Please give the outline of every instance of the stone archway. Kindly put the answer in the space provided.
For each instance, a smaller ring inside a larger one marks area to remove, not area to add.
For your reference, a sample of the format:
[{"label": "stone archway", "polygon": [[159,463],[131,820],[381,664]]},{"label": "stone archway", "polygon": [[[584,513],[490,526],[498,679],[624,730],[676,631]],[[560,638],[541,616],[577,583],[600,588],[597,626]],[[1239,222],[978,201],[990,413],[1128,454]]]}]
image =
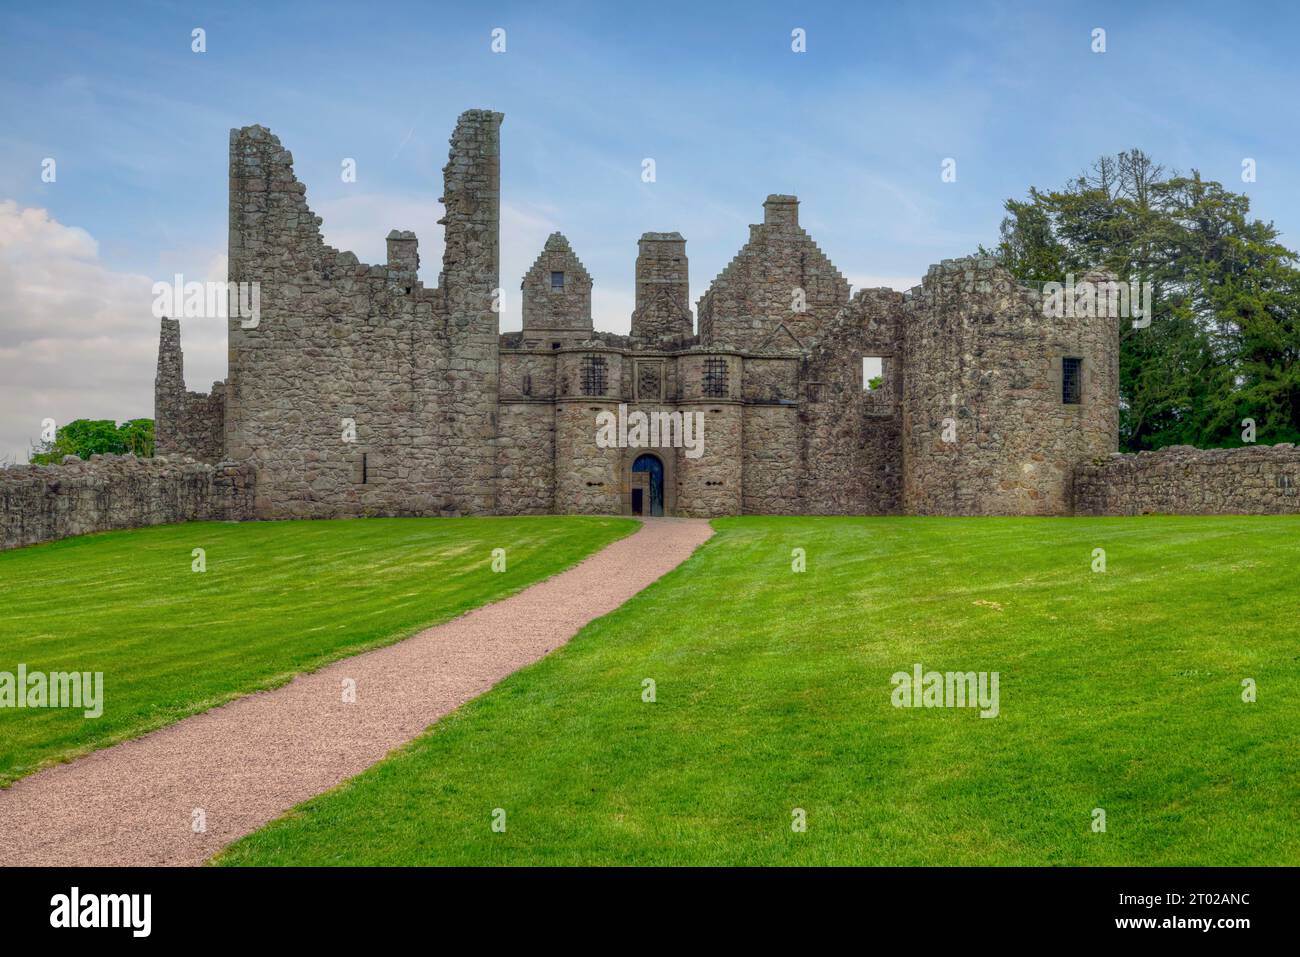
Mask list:
[{"label": "stone archway", "polygon": [[[664,463],[656,454],[647,452],[637,456],[631,467],[633,481],[631,485],[631,508],[633,514],[655,516],[665,515],[664,478]],[[644,473],[645,477],[644,483],[636,481],[639,473]]]}]

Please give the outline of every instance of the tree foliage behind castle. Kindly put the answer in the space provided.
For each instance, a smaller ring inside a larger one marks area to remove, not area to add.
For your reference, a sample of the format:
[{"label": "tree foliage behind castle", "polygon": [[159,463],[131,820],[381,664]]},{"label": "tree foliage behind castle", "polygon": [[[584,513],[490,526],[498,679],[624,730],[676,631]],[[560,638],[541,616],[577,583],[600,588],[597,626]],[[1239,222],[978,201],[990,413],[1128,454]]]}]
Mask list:
[{"label": "tree foliage behind castle", "polygon": [[125,421],[119,425],[113,420],[77,419],[57,429],[54,440],[34,446],[29,457],[32,464],[57,464],[67,455],[75,455],[85,460],[94,454],[133,454],[141,458],[154,456],[154,423],[152,419],[141,418]]},{"label": "tree foliage behind castle", "polygon": [[1296,253],[1280,244],[1275,226],[1250,217],[1249,198],[1191,171],[1190,176],[1169,172],[1136,149],[1097,160],[1090,170],[1055,192],[1031,188],[1027,200],[1008,199],[997,255],[1018,278],[1034,282],[1061,281],[1069,272],[1078,276],[1096,266],[1114,271],[1123,279],[1154,283],[1154,319],[1148,328],[1135,329],[1125,319],[1120,359],[1121,446],[1133,451],[1179,444],[1216,447],[1242,445],[1242,419],[1254,419],[1260,442],[1300,442],[1300,276]]}]

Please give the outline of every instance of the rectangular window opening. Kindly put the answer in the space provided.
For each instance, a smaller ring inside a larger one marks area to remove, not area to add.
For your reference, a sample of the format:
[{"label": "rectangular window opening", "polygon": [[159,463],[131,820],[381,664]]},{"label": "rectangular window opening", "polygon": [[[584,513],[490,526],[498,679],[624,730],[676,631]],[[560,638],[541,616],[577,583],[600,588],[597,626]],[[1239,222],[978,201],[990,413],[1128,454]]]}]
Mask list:
[{"label": "rectangular window opening", "polygon": [[607,387],[607,373],[606,358],[602,356],[584,356],[581,365],[581,387],[584,395],[604,395]]},{"label": "rectangular window opening", "polygon": [[1082,359],[1077,357],[1062,357],[1062,403],[1067,404],[1081,404],[1081,371]]},{"label": "rectangular window opening", "polygon": [[362,453],[361,462],[361,484],[368,484],[368,453]]},{"label": "rectangular window opening", "polygon": [[879,356],[862,356],[862,383],[863,391],[872,392],[880,390],[884,384],[884,358]]},{"label": "rectangular window opening", "polygon": [[554,290],[564,290],[564,272],[560,271],[551,271],[551,288]]},{"label": "rectangular window opening", "polygon": [[727,397],[727,363],[725,359],[719,358],[705,358],[704,363],[702,386],[704,397]]}]

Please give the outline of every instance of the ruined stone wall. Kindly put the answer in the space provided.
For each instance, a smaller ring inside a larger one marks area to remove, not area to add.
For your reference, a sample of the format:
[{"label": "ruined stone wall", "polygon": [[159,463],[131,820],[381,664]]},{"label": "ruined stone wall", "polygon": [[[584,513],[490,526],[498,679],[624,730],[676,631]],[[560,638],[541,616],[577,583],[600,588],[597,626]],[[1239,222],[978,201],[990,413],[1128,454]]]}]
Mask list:
[{"label": "ruined stone wall", "polygon": [[555,408],[555,512],[562,514],[623,514],[624,457],[626,449],[598,447],[596,439],[596,419],[601,411],[617,413],[619,400],[592,398],[569,398],[559,400]]},{"label": "ruined stone wall", "polygon": [[[555,354],[555,388],[557,399],[555,410],[555,511],[564,514],[619,514],[623,512],[622,499],[624,476],[622,467],[624,449],[602,448],[597,445],[596,418],[601,411],[617,414],[619,403],[628,401],[624,388],[624,366],[629,360],[619,352],[601,348],[562,350]],[[583,363],[588,358],[603,360],[603,389],[594,378],[589,381],[597,393],[584,394]]]},{"label": "ruined stone wall", "polygon": [[215,382],[211,392],[207,394],[189,391],[185,387],[182,352],[178,319],[162,318],[161,323],[155,387],[154,427],[156,452],[161,455],[187,455],[201,462],[214,463],[224,458],[225,382]]},{"label": "ruined stone wall", "polygon": [[[797,198],[770,195],[747,243],[699,301],[700,335],[692,336],[685,241],[678,232],[642,235],[636,269],[637,303],[630,337],[592,331],[590,276],[561,234],[553,234],[522,282],[524,330],[501,337],[498,329],[501,114],[474,109],[459,117],[444,170],[445,250],[437,289],[420,283],[418,238],[409,230],[388,233],[386,265],[364,265],[353,254],[326,246],[286,149],[261,126],[231,131],[229,281],[260,284],[260,322],[229,321],[230,379],[208,396],[185,392],[178,328],[163,321],[156,392],[159,449],[248,462],[255,471],[257,517],[323,517],[628,511],[631,463],[642,450],[597,447],[595,414],[619,409],[704,414],[705,452],[693,460],[681,449],[662,449],[667,511],[706,516],[751,512],[846,514],[1063,514],[1071,508],[1076,464],[1114,451],[1117,439],[1118,321],[1106,319],[1045,319],[1040,297],[985,260],[958,260],[934,267],[909,299],[888,290],[869,290],[849,300],[849,285],[799,224]],[[1060,399],[1064,358],[1083,359],[1081,403]],[[584,387],[583,360],[590,355],[604,361],[604,383],[589,395]],[[862,356],[882,357],[884,386],[864,391]],[[955,442],[943,442],[944,419],[953,420]],[[721,365],[724,386],[706,388]]]},{"label": "ruined stone wall", "polygon": [[700,341],[706,345],[753,349],[809,347],[849,299],[849,284],[798,222],[798,201],[795,197],[772,195],[764,202],[765,223],[751,226],[749,241],[715,280],[698,304]]},{"label": "ruined stone wall", "polygon": [[[903,356],[902,294],[886,289],[860,290],[829,326],[804,366],[805,400],[801,422],[800,465],[800,500],[787,508],[807,514],[897,514],[902,511],[903,461],[901,400],[905,375]],[[863,357],[881,357],[884,381],[877,390],[865,390]]]},{"label": "ruined stone wall", "polygon": [[743,460],[741,508],[742,514],[794,514],[799,511],[800,489],[800,460],[799,455],[801,428],[796,407],[776,405],[744,405],[742,413]]},{"label": "ruined stone wall", "polygon": [[1076,514],[1125,516],[1151,513],[1204,515],[1219,514],[1300,514],[1300,449],[1288,443],[1271,446],[1251,446],[1229,449],[1202,450],[1187,446],[1173,446],[1156,451],[1132,454],[1116,453],[1076,465],[1074,482],[1074,508]]},{"label": "ruined stone wall", "polygon": [[503,346],[500,356],[500,395],[502,400],[519,398],[554,399],[556,395],[556,366],[558,352],[511,349]]},{"label": "ruined stone wall", "polygon": [[[677,356],[678,402],[674,407],[685,415],[699,413],[703,427],[703,453],[695,458],[687,457],[685,449],[675,449],[676,470],[677,514],[694,517],[707,517],[741,514],[743,498],[743,428],[745,419],[742,402],[744,392],[742,356],[737,353],[693,350]],[[708,362],[721,363],[722,375],[706,376]],[[711,394],[706,385],[711,380],[721,394]]]},{"label": "ruined stone wall", "polygon": [[211,465],[173,457],[138,459],[133,456],[95,455],[85,462],[70,455],[59,466],[22,465],[0,470],[0,550],[93,532],[199,520],[244,520],[252,517],[254,474],[249,466],[227,462]]},{"label": "ruined stone wall", "polygon": [[554,352],[503,349],[500,355],[500,404],[498,413],[496,502],[498,514],[545,514],[555,512],[556,455],[555,438],[555,371],[557,356]]},{"label": "ruined stone wall", "polygon": [[441,381],[437,442],[446,455],[444,471],[447,480],[464,484],[455,495],[456,510],[470,513],[494,511],[496,453],[494,448],[498,394],[498,313],[494,308],[499,281],[500,171],[500,127],[504,114],[482,110],[463,112],[452,135],[449,162],[444,168],[444,203],[445,248],[438,290],[447,309],[447,346],[441,367],[434,373]]},{"label": "ruined stone wall", "polygon": [[[905,353],[902,416],[904,451],[904,510],[910,514],[988,515],[992,514],[1061,515],[1071,510],[1074,465],[1116,450],[1118,438],[1118,320],[1104,317],[1045,318],[1040,291],[1024,287],[990,259],[949,260],[929,270],[922,286],[912,291],[903,308]],[[1064,405],[1061,390],[1062,358],[1082,358],[1082,402]],[[944,441],[945,419],[952,420],[954,441]]]},{"label": "ruined stone wall", "polygon": [[230,375],[227,400],[226,454],[252,464],[256,471],[258,517],[330,517],[491,513],[495,498],[498,328],[491,297],[497,286],[499,199],[499,114],[470,110],[459,119],[445,170],[446,247],[439,289],[427,289],[416,277],[418,246],[413,232],[389,233],[387,265],[370,266],[323,243],[319,220],[307,205],[304,185],[294,177],[291,155],[270,132],[257,126],[231,131],[229,281],[260,283],[261,321],[246,329],[236,316],[229,320]]},{"label": "ruined stone wall", "polygon": [[513,401],[503,398],[498,414],[496,503],[498,514],[549,514],[554,512],[556,460],[555,443],[555,408],[551,401]]},{"label": "ruined stone wall", "polygon": [[800,441],[801,429],[798,410],[799,372],[800,359],[796,357],[751,357],[744,358],[741,391],[745,402],[742,415],[742,509],[745,514],[789,514],[797,511],[800,495]]},{"label": "ruined stone wall", "polygon": [[[625,387],[625,370],[631,367],[631,359],[618,351],[599,347],[559,350],[553,353],[555,357],[555,394],[559,397],[578,399],[604,397],[626,402],[628,393]],[[584,392],[584,360],[590,358],[603,361],[604,389],[598,393],[588,394]]]},{"label": "ruined stone wall", "polygon": [[697,412],[703,414],[704,432],[703,454],[696,458],[687,457],[685,449],[674,449],[677,471],[677,514],[692,517],[711,517],[742,514],[743,484],[743,468],[742,437],[745,418],[742,404],[734,402],[684,403],[679,407],[684,415]]}]

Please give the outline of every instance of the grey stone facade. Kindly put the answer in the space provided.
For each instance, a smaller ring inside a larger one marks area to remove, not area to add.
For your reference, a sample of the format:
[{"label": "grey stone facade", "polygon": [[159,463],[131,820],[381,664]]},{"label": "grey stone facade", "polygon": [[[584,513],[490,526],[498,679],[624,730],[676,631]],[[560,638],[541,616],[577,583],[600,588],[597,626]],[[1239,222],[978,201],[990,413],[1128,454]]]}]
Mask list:
[{"label": "grey stone facade", "polygon": [[[988,259],[948,261],[931,269],[903,306],[905,381],[903,391],[904,511],[914,514],[990,515],[1069,514],[1073,468],[1078,462],[1116,451],[1118,431],[1118,319],[1103,317],[1045,318],[1040,290],[1019,284]],[[1063,402],[1062,369],[1065,358],[1078,360],[1082,379],[1078,403]],[[952,427],[945,442],[945,421]]]},{"label": "grey stone facade", "polygon": [[497,401],[497,332],[500,114],[471,110],[460,117],[444,172],[445,246],[439,287],[428,289],[417,279],[418,241],[412,232],[389,233],[389,262],[372,266],[323,243],[319,219],[307,205],[305,186],[294,177],[291,154],[266,130],[257,126],[231,131],[229,281],[260,284],[261,321],[247,329],[236,316],[229,319],[229,375],[226,397],[225,452],[228,458],[252,464],[257,474],[256,515],[264,518],[492,513],[495,509]]},{"label": "grey stone facade", "polygon": [[528,348],[546,347],[553,348],[589,340],[593,331],[591,292],[592,278],[572,250],[567,239],[557,231],[548,238],[543,249],[521,283],[523,325],[528,334],[522,344]]},{"label": "grey stone facade", "polygon": [[[796,197],[772,194],[743,248],[700,297],[698,334],[692,324],[686,239],[676,232],[644,232],[637,245],[635,307],[628,336],[599,332],[592,316],[592,278],[564,236],[553,233],[522,281],[523,330],[499,334],[499,114],[475,109],[460,116],[444,171],[445,251],[437,289],[418,281],[418,241],[414,232],[390,232],[387,264],[370,266],[326,245],[288,153],[270,132],[257,126],[231,131],[229,281],[260,283],[261,320],[253,329],[229,320],[230,377],[207,409],[224,404],[224,442],[219,450],[203,439],[206,419],[178,401],[179,342],[165,322],[159,358],[158,427],[172,447],[246,463],[255,471],[257,517],[652,512],[696,516],[749,513],[820,514],[1064,514],[1070,512],[1076,465],[1116,450],[1118,321],[1106,318],[1046,319],[1040,296],[986,259],[947,260],[907,294],[877,288],[856,293],[800,224]],[[647,448],[601,444],[597,416],[620,413],[703,418],[703,454],[682,446]],[[1082,381],[1081,402],[1064,401],[1062,362]]]}]

